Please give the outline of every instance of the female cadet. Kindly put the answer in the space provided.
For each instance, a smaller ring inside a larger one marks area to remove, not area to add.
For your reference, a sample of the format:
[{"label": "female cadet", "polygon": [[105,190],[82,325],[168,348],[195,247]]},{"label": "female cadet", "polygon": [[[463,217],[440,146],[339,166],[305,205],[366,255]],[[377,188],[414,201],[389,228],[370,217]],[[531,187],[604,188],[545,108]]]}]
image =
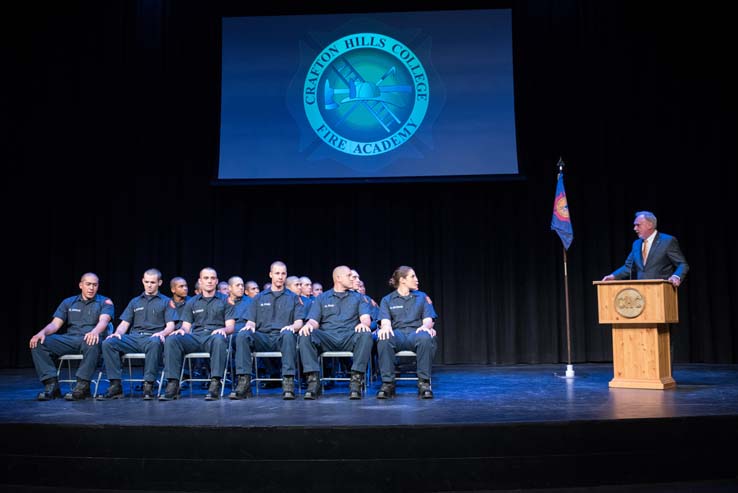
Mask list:
[{"label": "female cadet", "polygon": [[400,266],[394,272],[389,283],[395,290],[381,299],[379,314],[380,325],[377,346],[382,385],[377,395],[378,400],[392,397],[395,392],[395,353],[404,350],[410,350],[416,353],[418,381],[418,397],[430,400],[433,396],[430,382],[432,361],[436,349],[434,323],[437,316],[429,296],[418,290],[419,281],[413,269],[407,266]]}]

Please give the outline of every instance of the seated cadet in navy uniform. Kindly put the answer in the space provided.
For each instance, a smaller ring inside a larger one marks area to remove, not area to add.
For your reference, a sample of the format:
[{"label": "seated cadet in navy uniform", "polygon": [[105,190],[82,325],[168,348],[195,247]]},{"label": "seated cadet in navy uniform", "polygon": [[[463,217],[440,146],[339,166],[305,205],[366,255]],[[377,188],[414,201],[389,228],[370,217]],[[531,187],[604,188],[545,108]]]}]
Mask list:
[{"label": "seated cadet in navy uniform", "polygon": [[[37,399],[43,401],[54,399],[61,396],[57,376],[57,369],[54,363],[54,357],[70,354],[83,353],[83,359],[76,373],[76,384],[72,391],[64,396],[68,400],[82,400],[90,395],[90,381],[100,360],[100,336],[107,328],[114,315],[113,302],[108,298],[98,294],[99,278],[95,273],[85,273],[81,278],[79,285],[81,294],[64,299],[56,310],[50,323],[31,338],[29,343],[35,368],[39,378],[44,385],[44,391],[38,394]],[[65,324],[67,333],[56,334]]]},{"label": "seated cadet in navy uniform", "polygon": [[320,388],[318,372],[320,368],[318,355],[319,351],[353,351],[353,361],[351,371],[349,399],[361,399],[361,391],[373,343],[369,326],[371,322],[369,314],[370,306],[359,293],[352,290],[353,284],[350,275],[350,269],[346,266],[338,266],[333,271],[334,287],[320,295],[313,303],[307,320],[300,332],[299,350],[307,380],[307,388],[303,398],[311,400],[318,396]]},{"label": "seated cadet in navy uniform", "polygon": [[217,291],[226,296],[229,296],[230,293],[229,286],[228,282],[224,281],[222,281],[218,283],[217,287]]},{"label": "seated cadet in navy uniform", "polygon": [[191,298],[188,294],[188,285],[185,279],[181,277],[175,277],[170,280],[170,288],[172,295],[168,306],[171,313],[170,316],[175,324],[174,330],[180,329],[182,324],[182,317],[184,306]]},{"label": "seated cadet in navy uniform", "polygon": [[300,285],[300,296],[304,306],[304,312],[306,316],[309,313],[310,307],[314,299],[312,295],[312,282],[309,277],[305,276],[301,276],[299,279]]},{"label": "seated cadet in navy uniform", "polygon": [[247,321],[247,314],[249,305],[253,302],[253,299],[245,295],[245,285],[243,279],[238,276],[232,276],[228,282],[229,290],[228,303],[233,307],[234,331],[237,332],[244,327]]},{"label": "seated cadet in navy uniform", "polygon": [[160,271],[152,268],[144,272],[142,280],[144,292],[132,299],[120,317],[121,322],[114,333],[109,335],[102,343],[102,351],[106,370],[110,385],[104,395],[97,395],[99,400],[119,399],[124,396],[121,383],[122,373],[122,355],[126,353],[145,353],[143,380],[143,400],[152,400],[154,396],[153,389],[158,373],[163,350],[163,343],[167,335],[175,330],[169,305],[170,299],[159,292],[162,281]]},{"label": "seated cadet in navy uniform", "polygon": [[245,283],[245,294],[251,298],[254,298],[260,291],[258,284],[254,281],[250,280]]},{"label": "seated cadet in navy uniform", "polygon": [[[234,335],[244,327],[247,321],[247,316],[248,306],[253,302],[252,298],[245,296],[245,284],[242,278],[238,276],[233,276],[228,281],[229,290],[228,303],[233,307],[234,329]],[[236,336],[231,337],[231,350],[235,352],[236,346]]]},{"label": "seated cadet in navy uniform", "polygon": [[285,287],[290,291],[299,296],[301,295],[301,287],[300,280],[298,276],[288,276],[285,282]]},{"label": "seated cadet in navy uniform", "polygon": [[404,350],[410,350],[416,353],[418,384],[418,396],[424,399],[434,398],[430,383],[432,363],[436,347],[434,323],[437,316],[429,296],[418,290],[419,281],[413,269],[407,266],[401,266],[395,270],[389,282],[396,290],[382,298],[379,311],[380,327],[377,334],[378,340],[378,356],[382,385],[377,395],[377,399],[387,399],[395,394],[395,353]]},{"label": "seated cadet in navy uniform", "polygon": [[314,282],[312,285],[312,297],[316,299],[319,295],[323,293],[323,288],[322,284],[318,282]]},{"label": "seated cadet in navy uniform", "polygon": [[179,378],[185,354],[193,352],[210,352],[210,371],[211,379],[205,400],[216,400],[220,398],[222,379],[225,372],[228,346],[228,335],[234,332],[233,306],[228,303],[228,297],[217,291],[217,274],[214,269],[207,267],[200,270],[199,285],[201,293],[189,300],[184,307],[182,328],[174,331],[166,338],[164,346],[164,363],[167,382],[165,393],[159,399],[164,401],[177,399],[179,395]]},{"label": "seated cadet in navy uniform", "polygon": [[370,304],[370,311],[371,323],[370,328],[374,334],[375,329],[376,330],[377,326],[379,310],[379,305],[371,297],[367,295],[364,282],[359,279],[358,282],[358,287],[357,291],[363,296],[365,297],[365,301]]},{"label": "seated cadet in navy uniform", "polygon": [[379,309],[379,305],[371,297],[367,295],[364,282],[357,277],[355,284],[359,285],[356,291],[365,297],[366,301],[370,306],[370,312],[371,322],[370,327],[373,339],[372,350],[370,360],[372,364],[371,369],[371,374],[376,375],[378,370],[377,359],[377,329]]},{"label": "seated cadet in navy uniform", "polygon": [[292,401],[295,397],[296,351],[296,332],[302,327],[303,307],[300,297],[285,288],[287,273],[286,265],[280,261],[274,261],[270,267],[271,288],[260,292],[249,305],[247,313],[248,323],[236,334],[236,371],[238,379],[236,388],[229,397],[235,400],[243,399],[251,395],[251,374],[253,370],[252,351],[278,351],[282,353],[282,387],[283,399]]}]

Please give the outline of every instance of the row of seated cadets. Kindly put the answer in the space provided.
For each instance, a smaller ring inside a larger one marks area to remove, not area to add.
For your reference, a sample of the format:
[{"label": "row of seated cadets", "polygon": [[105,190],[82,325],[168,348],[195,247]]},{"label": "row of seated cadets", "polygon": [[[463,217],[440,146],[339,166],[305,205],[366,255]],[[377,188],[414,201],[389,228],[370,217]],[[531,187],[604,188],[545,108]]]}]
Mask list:
[{"label": "row of seated cadets", "polygon": [[[320,389],[318,382],[318,349],[352,351],[354,355],[351,368],[350,399],[360,399],[364,376],[373,344],[371,328],[373,311],[376,306],[361,290],[357,275],[352,278],[350,269],[343,265],[333,270],[334,288],[319,295],[306,312],[304,299],[285,288],[286,265],[278,260],[270,266],[271,288],[259,293],[253,298],[243,296],[244,286],[241,277],[230,278],[231,297],[217,292],[217,272],[208,266],[200,271],[199,284],[202,292],[191,298],[187,297],[186,282],[181,278],[172,279],[172,300],[160,293],[161,273],[155,269],[146,270],[143,277],[144,292],[130,301],[115,332],[101,343],[100,335],[115,315],[111,299],[98,294],[99,280],[95,274],[86,273],[80,282],[81,294],[64,300],[48,325],[31,338],[30,344],[36,369],[45,390],[38,395],[39,400],[49,400],[61,396],[52,357],[81,352],[85,356],[76,376],[76,386],[65,398],[72,400],[82,400],[90,394],[89,383],[102,351],[110,385],[101,400],[122,398],[121,371],[121,355],[130,352],[146,353],[144,368],[144,399],[153,399],[153,387],[159,362],[163,353],[166,390],[158,399],[165,401],[178,398],[181,366],[185,353],[210,352],[210,383],[205,400],[217,400],[220,396],[226,367],[228,336],[235,333],[237,385],[230,398],[239,399],[250,395],[251,351],[282,351],[282,397],[288,401],[295,398],[296,336],[300,336],[299,350],[307,380],[306,400],[316,399]],[[413,348],[418,353],[419,395],[430,399],[430,363],[435,349],[433,323],[435,316],[431,306],[432,317],[422,317],[423,325],[412,331],[420,342],[430,338],[431,345],[424,342],[413,343]],[[389,318],[378,332],[378,349],[382,374],[394,374],[394,368],[384,371],[382,358],[384,345],[396,352],[402,349],[396,342]],[[405,316],[420,306],[413,300],[424,299],[429,306],[431,300],[424,295],[410,297]],[[394,394],[384,389],[376,397],[385,398]],[[68,327],[67,334],[55,334],[65,323]],[[387,307],[387,317],[395,317],[394,307]],[[426,344],[430,350],[418,350]]]}]

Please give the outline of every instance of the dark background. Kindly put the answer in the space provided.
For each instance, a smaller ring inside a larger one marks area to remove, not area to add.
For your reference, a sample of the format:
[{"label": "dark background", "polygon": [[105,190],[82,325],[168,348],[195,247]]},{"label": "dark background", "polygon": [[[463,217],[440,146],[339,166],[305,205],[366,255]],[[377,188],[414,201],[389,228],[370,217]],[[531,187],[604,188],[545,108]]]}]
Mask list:
[{"label": "dark background", "polygon": [[28,339],[48,322],[61,299],[77,294],[80,274],[94,270],[101,278],[100,293],[114,298],[117,316],[140,289],[143,270],[156,265],[166,279],[183,274],[192,287],[201,266],[215,266],[222,280],[236,274],[265,283],[270,262],[282,258],[291,274],[306,275],[330,288],[332,267],[346,263],[359,271],[370,295],[378,300],[389,291],[385,281],[397,265],[413,265],[440,313],[438,363],[514,364],[567,361],[561,241],[549,228],[559,155],[566,161],[566,188],[575,230],[569,254],[572,362],[611,361],[610,329],[597,323],[596,292],[592,283],[622,264],[633,240],[633,212],[650,208],[659,218],[659,230],[676,235],[692,269],[679,291],[681,322],[672,328],[676,362],[737,363],[738,267],[733,239],[738,187],[736,89],[733,18],[718,1],[683,4],[635,1],[535,0],[498,3],[446,2],[448,8],[512,6],[518,153],[525,180],[454,183],[343,184],[228,187],[212,186],[218,158],[220,15],[419,9],[412,3],[321,2],[319,7],[255,7],[244,2],[122,1],[18,2],[2,6],[1,161],[3,165],[3,248],[6,263],[1,328],[0,367],[31,366]]}]

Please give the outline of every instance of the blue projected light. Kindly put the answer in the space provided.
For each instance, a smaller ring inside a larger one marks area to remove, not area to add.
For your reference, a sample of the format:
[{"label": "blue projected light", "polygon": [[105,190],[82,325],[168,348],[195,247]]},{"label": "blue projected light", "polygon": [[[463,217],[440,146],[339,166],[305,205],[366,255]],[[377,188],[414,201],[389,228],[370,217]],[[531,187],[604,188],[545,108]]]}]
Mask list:
[{"label": "blue projected light", "polygon": [[218,179],[223,180],[379,180],[420,177],[511,175],[518,174],[514,114],[511,25],[510,9],[431,12],[319,15],[223,18],[220,156]]}]

